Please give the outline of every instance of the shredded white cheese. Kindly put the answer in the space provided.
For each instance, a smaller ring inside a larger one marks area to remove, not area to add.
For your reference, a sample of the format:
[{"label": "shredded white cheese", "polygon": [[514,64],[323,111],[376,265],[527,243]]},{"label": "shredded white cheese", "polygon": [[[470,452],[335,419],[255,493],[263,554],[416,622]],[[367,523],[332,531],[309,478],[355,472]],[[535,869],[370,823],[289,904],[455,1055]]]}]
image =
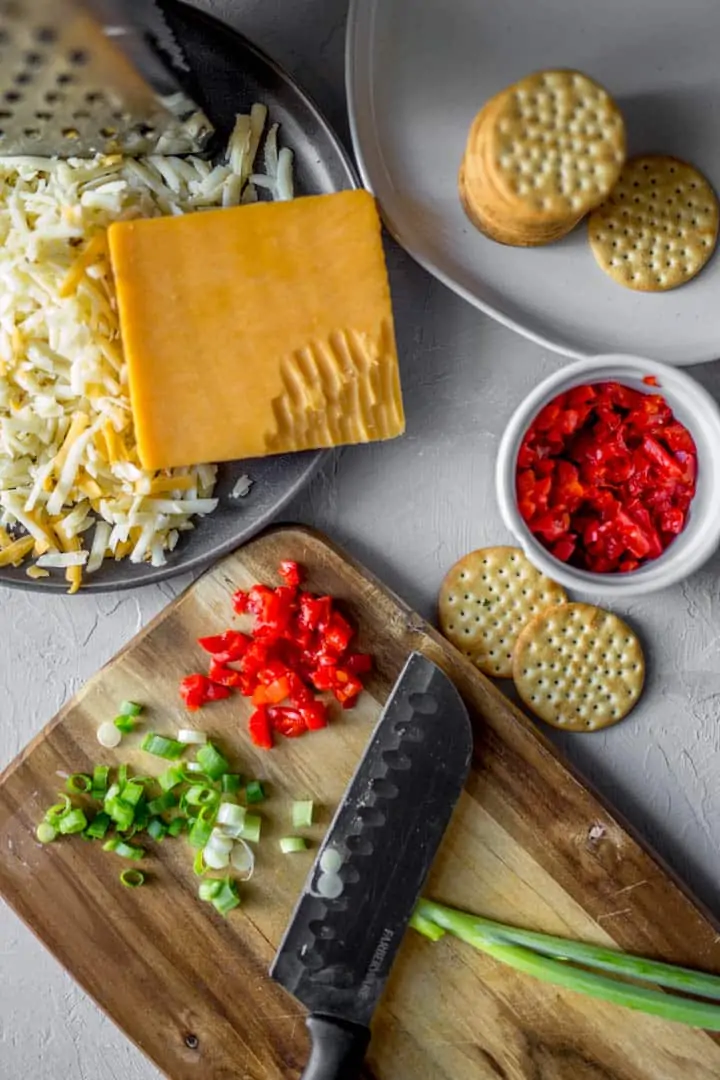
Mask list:
[{"label": "shredded white cheese", "polygon": [[230,498],[237,499],[246,497],[249,493],[254,483],[248,474],[244,474],[238,478],[230,493]]},{"label": "shredded white cheese", "polygon": [[[106,227],[115,220],[184,213],[210,206],[230,206],[257,200],[256,185],[262,184],[276,200],[292,196],[292,152],[277,148],[277,130],[273,125],[265,154],[265,173],[254,174],[255,158],[268,116],[264,105],[254,105],[249,116],[238,116],[223,162],[215,165],[201,159],[152,156],[144,159],[99,156],[93,159],[0,158],[0,565],[35,560],[37,578],[47,568],[64,567],[73,592],[80,586],[83,571],[95,573],[109,556],[162,565],[182,532],[193,528],[192,517],[214,511],[215,466],[207,464],[155,473],[141,469],[135,442],[114,289],[106,243]],[[242,477],[232,494],[244,494]]]}]

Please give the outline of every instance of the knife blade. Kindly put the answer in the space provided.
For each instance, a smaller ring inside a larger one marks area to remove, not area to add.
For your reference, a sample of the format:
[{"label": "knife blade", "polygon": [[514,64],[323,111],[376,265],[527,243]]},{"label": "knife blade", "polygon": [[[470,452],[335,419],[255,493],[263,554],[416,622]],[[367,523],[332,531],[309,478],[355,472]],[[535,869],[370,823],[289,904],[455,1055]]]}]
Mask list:
[{"label": "knife blade", "polygon": [[311,1056],[302,1080],[353,1080],[358,1074],[370,1037],[368,1025],[383,990],[401,940],[469,771],[473,740],[468,713],[455,686],[437,666],[419,653],[411,654],[391,694],[315,860],[271,967],[271,975],[310,1010]]}]

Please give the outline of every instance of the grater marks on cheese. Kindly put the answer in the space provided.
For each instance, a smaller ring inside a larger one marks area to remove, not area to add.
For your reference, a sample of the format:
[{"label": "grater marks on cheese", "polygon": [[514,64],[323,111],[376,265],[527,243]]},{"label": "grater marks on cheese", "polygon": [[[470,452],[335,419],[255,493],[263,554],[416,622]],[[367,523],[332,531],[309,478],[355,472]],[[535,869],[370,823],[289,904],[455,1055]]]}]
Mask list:
[{"label": "grater marks on cheese", "polygon": [[154,0],[0,0],[0,155],[90,156],[96,153],[151,154],[180,154],[204,151],[213,132],[211,123],[186,90],[188,67]]}]

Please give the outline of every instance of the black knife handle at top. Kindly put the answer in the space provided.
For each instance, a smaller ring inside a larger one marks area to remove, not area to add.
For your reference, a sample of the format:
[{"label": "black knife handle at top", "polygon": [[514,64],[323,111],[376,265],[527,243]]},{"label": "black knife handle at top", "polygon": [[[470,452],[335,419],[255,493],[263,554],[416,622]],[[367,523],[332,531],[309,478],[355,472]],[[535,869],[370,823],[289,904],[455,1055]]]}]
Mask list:
[{"label": "black knife handle at top", "polygon": [[307,1026],[311,1035],[311,1056],[301,1080],[358,1080],[367,1047],[370,1040],[370,1032],[368,1028],[328,1016],[313,1014],[308,1017]]}]

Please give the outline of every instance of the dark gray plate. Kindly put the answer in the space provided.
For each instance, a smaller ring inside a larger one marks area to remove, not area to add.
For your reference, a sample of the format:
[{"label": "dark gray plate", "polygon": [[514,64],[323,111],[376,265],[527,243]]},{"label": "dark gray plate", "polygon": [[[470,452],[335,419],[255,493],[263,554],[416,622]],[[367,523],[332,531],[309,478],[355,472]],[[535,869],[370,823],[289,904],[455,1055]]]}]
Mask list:
[{"label": "dark gray plate", "polygon": [[[178,2],[162,4],[167,18],[192,66],[197,92],[221,136],[228,136],[238,112],[247,111],[255,100],[267,104],[272,120],[280,123],[282,144],[294,150],[296,190],[302,194],[330,193],[358,186],[354,171],[346,152],[322,115],[289,75],[244,37],[206,14]],[[221,500],[213,515],[196,519],[196,529],[185,534],[163,568],[107,560],[98,572],[84,578],[83,591],[102,591],[141,586],[181,573],[196,570],[224,555],[267,525],[314,474],[326,452],[318,451],[220,465],[215,495]],[[49,578],[32,581],[22,568],[0,568],[0,583],[26,588],[64,591],[67,587],[63,573],[54,570]],[[237,478],[246,473],[254,482],[249,495],[241,500],[228,497]]]}]

